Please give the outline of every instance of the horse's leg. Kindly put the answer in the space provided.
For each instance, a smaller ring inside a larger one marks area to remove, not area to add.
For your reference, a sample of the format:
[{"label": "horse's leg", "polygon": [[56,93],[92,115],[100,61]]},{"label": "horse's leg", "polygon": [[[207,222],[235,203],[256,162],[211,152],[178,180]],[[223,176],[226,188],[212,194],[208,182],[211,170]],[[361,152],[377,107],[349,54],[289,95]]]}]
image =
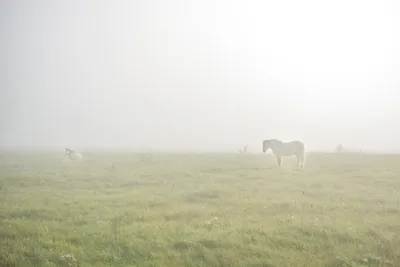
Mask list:
[{"label": "horse's leg", "polygon": [[299,155],[296,155],[297,162],[297,166],[299,169],[300,165],[300,160],[301,160]]},{"label": "horse's leg", "polygon": [[301,165],[300,163],[301,168],[304,168],[304,165],[305,157],[303,153],[301,156],[300,154],[300,159]]},{"label": "horse's leg", "polygon": [[282,163],[282,159],[281,156],[276,156],[278,165],[280,167]]}]

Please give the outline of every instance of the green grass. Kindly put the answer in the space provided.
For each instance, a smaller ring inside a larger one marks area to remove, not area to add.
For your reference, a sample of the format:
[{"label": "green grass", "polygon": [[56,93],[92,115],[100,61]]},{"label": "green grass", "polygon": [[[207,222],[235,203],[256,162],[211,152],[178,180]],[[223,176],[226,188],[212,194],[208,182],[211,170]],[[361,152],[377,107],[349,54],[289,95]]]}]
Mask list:
[{"label": "green grass", "polygon": [[0,266],[236,266],[400,266],[400,156],[351,154],[309,154],[304,170],[295,169],[295,158],[285,158],[282,169],[277,168],[274,158],[270,155],[232,154],[157,154],[151,155],[86,153],[82,161],[71,161],[61,153],[4,153],[0,155]]}]

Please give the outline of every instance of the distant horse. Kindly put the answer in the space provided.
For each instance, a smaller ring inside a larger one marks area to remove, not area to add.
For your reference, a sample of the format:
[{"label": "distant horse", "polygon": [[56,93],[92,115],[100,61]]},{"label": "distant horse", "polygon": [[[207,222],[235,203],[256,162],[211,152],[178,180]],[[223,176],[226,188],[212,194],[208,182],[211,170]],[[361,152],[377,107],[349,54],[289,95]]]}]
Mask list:
[{"label": "distant horse", "polygon": [[263,141],[263,153],[265,153],[270,147],[277,160],[278,165],[281,166],[282,162],[282,156],[290,156],[295,155],[297,159],[298,164],[296,165],[299,167],[304,167],[305,159],[305,147],[303,142],[299,141],[283,142],[279,140],[275,139],[268,139]]},{"label": "distant horse", "polygon": [[248,144],[247,146],[246,144],[243,148],[238,150],[239,153],[247,153]]},{"label": "distant horse", "polygon": [[76,152],[68,148],[65,148],[65,153],[72,161],[72,159],[76,159],[76,157],[81,158],[82,158],[82,155],[78,152]]}]

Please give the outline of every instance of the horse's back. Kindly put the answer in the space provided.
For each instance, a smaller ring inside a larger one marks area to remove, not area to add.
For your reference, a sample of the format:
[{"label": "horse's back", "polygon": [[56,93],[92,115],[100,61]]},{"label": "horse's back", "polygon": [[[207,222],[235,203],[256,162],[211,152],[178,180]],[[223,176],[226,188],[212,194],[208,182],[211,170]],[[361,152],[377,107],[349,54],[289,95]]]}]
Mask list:
[{"label": "horse's back", "polygon": [[294,154],[298,155],[303,154],[305,149],[304,148],[304,143],[300,141],[296,140],[294,141],[293,141],[285,143],[285,145],[288,149],[288,153],[290,149],[290,151],[292,155]]},{"label": "horse's back", "polygon": [[296,146],[300,147],[304,147],[304,143],[301,141],[296,140],[294,141],[288,142],[288,143],[293,145]]},{"label": "horse's back", "polygon": [[277,155],[284,156],[298,155],[300,156],[304,154],[305,148],[304,143],[301,141],[297,140],[286,142],[281,141],[277,139],[270,139],[268,140],[271,146],[272,151]]}]

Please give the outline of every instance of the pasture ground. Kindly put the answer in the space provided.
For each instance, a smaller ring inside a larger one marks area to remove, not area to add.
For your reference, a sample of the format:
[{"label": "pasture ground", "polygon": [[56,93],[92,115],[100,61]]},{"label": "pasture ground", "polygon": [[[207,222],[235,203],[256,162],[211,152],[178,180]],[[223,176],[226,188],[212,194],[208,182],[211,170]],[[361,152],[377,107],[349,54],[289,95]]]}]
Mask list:
[{"label": "pasture ground", "polygon": [[0,266],[256,266],[400,266],[400,156],[351,154],[308,154],[305,170],[295,170],[295,158],[285,158],[282,169],[278,169],[272,155],[240,154],[117,154],[83,153],[83,160],[71,161],[62,153],[2,153],[0,160]]}]

